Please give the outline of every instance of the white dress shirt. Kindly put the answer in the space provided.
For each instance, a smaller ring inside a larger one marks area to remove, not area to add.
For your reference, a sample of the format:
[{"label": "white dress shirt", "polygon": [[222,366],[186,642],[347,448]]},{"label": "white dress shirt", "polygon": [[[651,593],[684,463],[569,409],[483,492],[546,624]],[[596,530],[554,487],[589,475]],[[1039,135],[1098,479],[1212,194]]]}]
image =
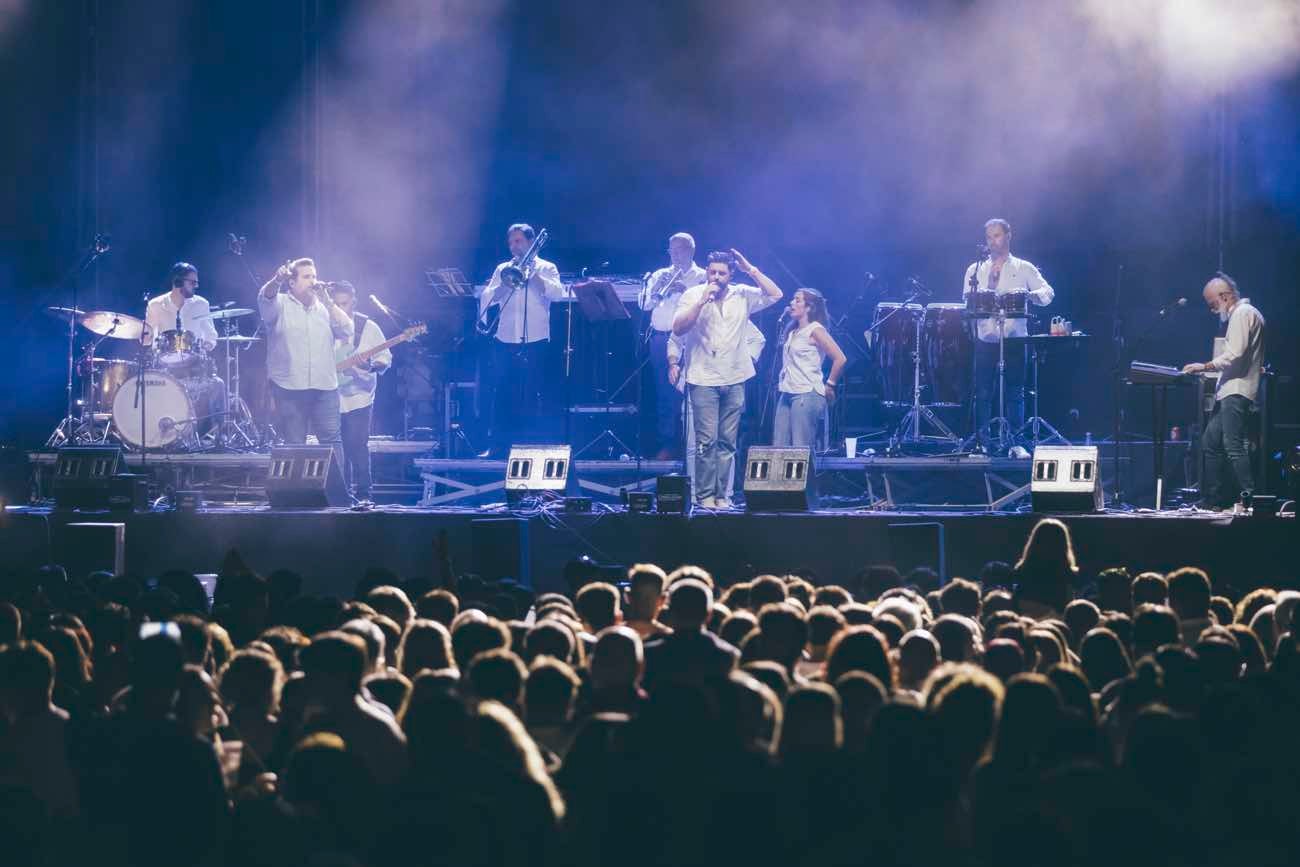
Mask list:
[{"label": "white dress shirt", "polygon": [[[1054,291],[1035,265],[1028,261],[1009,255],[1002,268],[995,292],[999,296],[1015,291],[1028,291],[1030,300],[1037,306],[1047,306],[1054,298]],[[978,291],[988,291],[989,277],[992,266],[992,259],[985,259],[976,266],[974,262],[967,268],[964,276],[962,297],[964,301],[969,295],[971,271],[975,268]],[[988,343],[997,343],[999,338],[999,327],[995,317],[977,319],[977,334],[980,341]],[[1028,336],[1027,318],[1006,318],[1003,335],[1008,338]]]},{"label": "white dress shirt", "polygon": [[652,299],[650,290],[656,287],[674,271],[673,266],[661,268],[652,273],[645,286],[640,291],[638,298],[638,306],[643,310],[651,311],[651,327],[657,331],[671,331],[678,304],[685,289],[702,284],[706,281],[706,271],[693,262],[674,283],[668,294],[657,301]]},{"label": "white dress shirt", "polygon": [[1213,369],[1220,372],[1215,394],[1216,403],[1229,395],[1241,395],[1252,401],[1256,400],[1264,356],[1264,332],[1265,320],[1256,308],[1246,298],[1242,298],[1234,307],[1228,319],[1226,335],[1222,349],[1212,360]]},{"label": "white dress shirt", "polygon": [[[685,375],[689,385],[725,386],[745,382],[756,374],[755,366],[746,348],[746,326],[751,315],[773,304],[777,299],[769,297],[758,287],[746,284],[731,284],[722,302],[706,302],[689,334],[695,343]],[[694,306],[712,288],[707,284],[686,289],[679,302],[679,308]]]},{"label": "white dress shirt", "polygon": [[[697,333],[693,330],[684,336],[670,334],[666,351],[670,364],[675,363],[680,366],[679,375],[675,387],[680,392],[684,392],[687,381],[686,372],[690,368],[692,351],[697,344],[693,336]],[[751,361],[756,365],[765,346],[766,338],[752,321],[747,320],[744,332],[744,344]]]},{"label": "white dress shirt", "polygon": [[[338,372],[340,399],[340,413],[347,413],[373,404],[379,374],[392,365],[392,354],[388,348],[370,357],[370,362],[377,370],[367,371],[364,364]],[[359,345],[355,345],[355,330],[353,338],[335,341],[336,361],[341,362],[354,355],[368,350],[385,342],[385,336],[373,319],[367,318],[362,328]]]},{"label": "white dress shirt", "polygon": [[[216,346],[217,334],[213,320],[206,315],[210,313],[209,301],[197,294],[183,301],[179,311],[182,330],[192,332],[199,338],[206,349],[210,351]],[[177,329],[177,308],[172,297],[172,293],[169,291],[150,300],[147,305],[146,318],[154,342],[161,333]]]},{"label": "white dress shirt", "polygon": [[499,325],[495,336],[498,341],[509,344],[529,343],[550,339],[550,302],[567,298],[567,289],[562,285],[556,264],[536,257],[532,276],[526,285],[513,293],[501,281],[501,272],[514,261],[500,262],[480,297],[480,316],[495,299],[502,302]]},{"label": "white dress shirt", "polygon": [[354,330],[351,318],[347,317],[345,323],[339,323],[331,316],[324,303],[316,297],[310,307],[305,306],[288,291],[284,291],[269,299],[261,292],[258,297],[259,311],[268,331],[267,368],[271,382],[287,390],[302,390],[306,389],[333,390],[338,387],[334,346],[335,340],[351,340]]}]

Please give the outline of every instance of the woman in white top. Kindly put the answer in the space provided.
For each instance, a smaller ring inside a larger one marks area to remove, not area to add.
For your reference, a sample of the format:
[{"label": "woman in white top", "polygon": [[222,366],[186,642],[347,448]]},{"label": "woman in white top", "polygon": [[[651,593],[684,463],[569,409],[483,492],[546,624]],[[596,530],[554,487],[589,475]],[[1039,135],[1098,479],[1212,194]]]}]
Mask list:
[{"label": "woman in white top", "polygon": [[[774,423],[773,444],[779,446],[813,446],[819,425],[828,405],[834,401],[836,388],[846,362],[845,355],[826,329],[827,309],[824,296],[815,289],[801,288],[795,292],[788,309],[793,326],[783,344],[783,361],[778,386],[779,394]],[[828,356],[832,360],[829,377],[823,378],[823,365]]]}]

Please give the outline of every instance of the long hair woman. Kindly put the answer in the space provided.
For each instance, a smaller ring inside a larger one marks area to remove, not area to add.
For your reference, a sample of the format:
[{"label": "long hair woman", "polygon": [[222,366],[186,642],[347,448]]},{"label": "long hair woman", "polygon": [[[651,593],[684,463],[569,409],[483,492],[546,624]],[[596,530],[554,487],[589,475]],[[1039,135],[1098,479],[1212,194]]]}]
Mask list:
[{"label": "long hair woman", "polygon": [[[779,392],[773,431],[773,444],[779,446],[813,446],[821,419],[827,408],[835,400],[836,390],[847,359],[826,328],[827,308],[824,296],[814,288],[797,289],[788,308],[793,327],[782,344],[783,361],[778,384]],[[829,356],[832,366],[828,376],[823,376],[824,363]]]}]

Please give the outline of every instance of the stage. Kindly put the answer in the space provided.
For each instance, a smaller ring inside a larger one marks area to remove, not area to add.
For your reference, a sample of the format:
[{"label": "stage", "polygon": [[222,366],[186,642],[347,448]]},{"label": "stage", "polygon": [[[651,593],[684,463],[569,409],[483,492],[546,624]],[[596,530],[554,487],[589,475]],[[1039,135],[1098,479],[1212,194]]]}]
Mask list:
[{"label": "stage", "polygon": [[[847,510],[770,514],[696,512],[691,517],[633,513],[600,504],[589,514],[564,514],[556,504],[547,510],[509,511],[503,507],[430,509],[388,506],[369,510],[282,510],[252,506],[128,514],[64,511],[33,507],[9,507],[0,526],[0,543],[8,566],[29,568],[54,560],[77,572],[113,566],[111,530],[73,526],[88,523],[120,524],[125,571],[145,578],[170,567],[212,573],[232,548],[262,575],[285,567],[302,573],[308,592],[347,595],[366,568],[382,566],[407,579],[436,578],[435,540],[444,533],[456,571],[526,578],[538,591],[563,589],[564,564],[585,553],[601,563],[625,565],[649,560],[670,568],[689,562],[705,566],[724,582],[760,572],[811,569],[822,583],[844,581],[868,563],[891,562],[904,569],[923,564],[939,568],[947,576],[974,576],[986,560],[1015,560],[1037,515],[935,511],[875,511]],[[1060,515],[1072,531],[1082,575],[1090,576],[1110,564],[1166,571],[1186,564],[1206,568],[1218,587],[1300,586],[1292,520],[1168,512]]]}]

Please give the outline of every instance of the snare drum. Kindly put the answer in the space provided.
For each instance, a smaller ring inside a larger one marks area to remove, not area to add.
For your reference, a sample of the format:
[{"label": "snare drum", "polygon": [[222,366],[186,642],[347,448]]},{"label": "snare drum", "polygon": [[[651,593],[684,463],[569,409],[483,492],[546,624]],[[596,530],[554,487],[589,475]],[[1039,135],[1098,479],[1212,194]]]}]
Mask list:
[{"label": "snare drum", "polygon": [[1001,294],[998,300],[1007,318],[1028,318],[1028,292],[1024,290],[1012,290]]},{"label": "snare drum", "polygon": [[168,368],[194,361],[200,354],[199,342],[196,335],[189,331],[169,330],[159,334],[154,345],[155,356],[159,364]]},{"label": "snare drum", "polygon": [[[122,441],[134,447],[158,448],[175,445],[186,446],[197,444],[194,429],[196,412],[190,393],[181,381],[166,372],[156,370],[128,377],[117,390],[112,403],[112,423]],[[142,419],[141,397],[144,401]]]},{"label": "snare drum", "polygon": [[924,307],[919,304],[903,305],[897,302],[879,302],[876,307],[873,323],[876,346],[876,357],[880,378],[881,403],[887,406],[911,405],[912,393],[918,322],[924,318]]},{"label": "snare drum", "polygon": [[923,378],[929,387],[928,399],[924,402],[930,405],[955,406],[963,404],[971,388],[972,336],[966,322],[966,305],[955,303],[933,303],[926,306],[923,330]]}]

